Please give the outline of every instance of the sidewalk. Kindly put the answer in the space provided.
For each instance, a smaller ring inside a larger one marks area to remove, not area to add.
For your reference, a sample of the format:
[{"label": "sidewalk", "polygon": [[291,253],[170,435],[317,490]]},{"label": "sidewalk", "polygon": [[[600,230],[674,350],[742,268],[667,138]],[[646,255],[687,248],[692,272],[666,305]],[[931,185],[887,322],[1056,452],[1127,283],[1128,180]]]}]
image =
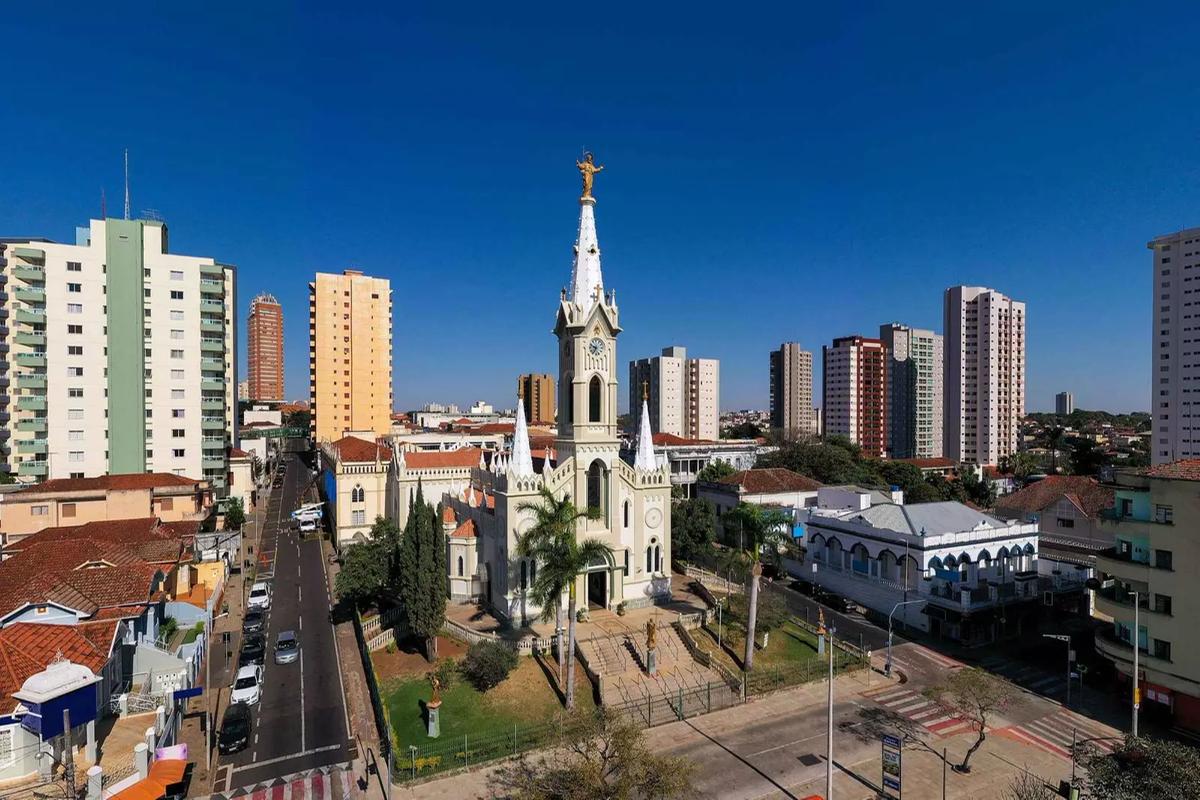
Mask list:
[{"label": "sidewalk", "polygon": [[[188,698],[178,740],[188,745],[189,758],[194,763],[188,793],[193,795],[213,792],[213,775],[209,771],[206,756],[207,738],[204,731],[204,713],[207,705],[212,714],[212,758],[216,759],[216,735],[227,701],[226,695],[236,669],[241,637],[241,627],[244,610],[244,592],[246,584],[246,573],[244,567],[241,573],[229,575],[225,582],[222,606],[229,608],[225,615],[217,607],[207,653],[207,684],[203,696]],[[244,564],[248,551],[247,544],[254,545],[254,553],[258,551],[257,535],[261,533],[264,519],[272,494],[273,485],[269,485],[268,490],[262,495],[256,508],[243,527],[242,549],[238,556],[238,564]],[[230,634],[228,650],[222,639],[225,632]],[[205,685],[205,672],[201,672],[197,683]]]}]

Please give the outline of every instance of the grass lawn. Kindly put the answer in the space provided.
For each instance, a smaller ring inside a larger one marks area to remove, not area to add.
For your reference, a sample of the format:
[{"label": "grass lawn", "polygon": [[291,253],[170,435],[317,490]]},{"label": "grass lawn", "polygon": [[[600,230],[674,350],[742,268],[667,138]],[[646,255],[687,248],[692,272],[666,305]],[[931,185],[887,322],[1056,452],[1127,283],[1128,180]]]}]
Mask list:
[{"label": "grass lawn", "polygon": [[[763,666],[785,669],[817,661],[817,645],[815,636],[789,620],[769,634],[767,648],[755,651],[755,668]],[[744,652],[744,638],[739,630],[724,626],[723,643],[726,650],[718,654],[726,666],[736,671],[741,670],[741,658]],[[706,637],[701,637],[702,646],[717,655],[716,642],[716,630],[705,628]],[[730,651],[737,656],[732,657]]]},{"label": "grass lawn", "polygon": [[[564,708],[540,665],[532,657],[521,657],[517,666],[505,681],[486,693],[481,693],[461,678],[448,690],[443,690],[440,716],[441,740],[452,741],[467,735],[473,737],[512,732],[514,725],[521,727],[552,722]],[[402,751],[409,745],[423,745],[435,741],[427,737],[424,706],[431,696],[430,682],[421,677],[397,677],[384,682],[381,689],[398,744]],[[580,709],[593,709],[592,684],[577,664],[576,681],[576,703]]]},{"label": "grass lawn", "polygon": [[187,630],[184,635],[182,640],[182,644],[188,644],[195,641],[198,636],[204,629],[204,622],[199,622],[193,627]]}]

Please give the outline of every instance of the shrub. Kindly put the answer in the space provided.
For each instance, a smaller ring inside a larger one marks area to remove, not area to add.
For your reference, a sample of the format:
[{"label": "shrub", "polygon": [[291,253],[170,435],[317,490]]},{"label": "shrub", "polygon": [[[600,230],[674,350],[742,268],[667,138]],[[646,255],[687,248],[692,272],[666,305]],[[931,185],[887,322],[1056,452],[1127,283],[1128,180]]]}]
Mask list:
[{"label": "shrub", "polygon": [[498,642],[480,641],[470,646],[459,671],[479,690],[485,692],[502,682],[517,665],[518,658],[515,652]]},{"label": "shrub", "polygon": [[620,616],[624,616],[626,613],[626,605],[624,600],[617,605],[616,613]]},{"label": "shrub", "polygon": [[588,612],[586,608],[579,608],[576,613],[576,622],[581,623],[588,621]]},{"label": "shrub", "polygon": [[438,677],[442,692],[450,689],[458,680],[460,673],[460,666],[455,659],[449,657],[439,660],[429,675]]}]

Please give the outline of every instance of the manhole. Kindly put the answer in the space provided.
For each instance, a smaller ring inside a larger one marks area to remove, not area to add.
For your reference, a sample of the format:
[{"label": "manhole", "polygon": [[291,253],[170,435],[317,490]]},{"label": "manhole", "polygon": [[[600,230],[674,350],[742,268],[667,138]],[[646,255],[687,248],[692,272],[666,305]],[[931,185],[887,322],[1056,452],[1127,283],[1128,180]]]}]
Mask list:
[{"label": "manhole", "polygon": [[809,753],[798,757],[798,759],[803,766],[810,767],[820,764],[822,760],[814,754]]}]

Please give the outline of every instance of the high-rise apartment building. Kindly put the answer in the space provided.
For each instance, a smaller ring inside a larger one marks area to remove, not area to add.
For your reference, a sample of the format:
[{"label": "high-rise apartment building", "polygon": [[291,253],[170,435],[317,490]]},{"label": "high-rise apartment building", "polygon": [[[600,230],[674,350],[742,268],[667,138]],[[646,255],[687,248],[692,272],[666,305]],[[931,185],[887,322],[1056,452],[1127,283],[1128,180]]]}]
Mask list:
[{"label": "high-rise apartment building", "polygon": [[310,397],[313,436],[317,442],[336,441],[349,431],[362,432],[371,431],[381,436],[390,432],[392,407],[392,311],[390,282],[386,279],[369,277],[356,270],[345,270],[342,274],[318,273],[309,285]]},{"label": "high-rise apartment building", "polygon": [[652,431],[693,439],[715,440],[719,438],[719,360],[689,358],[684,347],[673,346],[662,349],[662,355],[629,362],[629,407],[635,415],[642,405],[643,383],[648,387],[648,406]]},{"label": "high-rise apartment building", "polygon": [[1191,228],[1152,239],[1147,245],[1153,252],[1153,302],[1151,411],[1153,420],[1151,446],[1152,461],[1156,464],[1200,457],[1200,348],[1192,343],[1200,337],[1200,310],[1193,311],[1192,287],[1186,286],[1200,271],[1200,228]]},{"label": "high-rise apartment building", "polygon": [[817,415],[813,405],[812,372],[812,352],[803,350],[797,342],[782,343],[780,348],[770,353],[770,407],[772,428],[783,431],[787,437],[815,436],[818,432]]},{"label": "high-rise apartment building", "polygon": [[944,358],[942,337],[932,331],[912,328],[898,323],[880,325],[879,337],[887,349],[888,452],[892,458],[939,458],[943,452],[943,378]]},{"label": "high-rise apartment building", "polygon": [[521,374],[518,379],[518,394],[524,398],[530,424],[538,422],[548,424],[555,422],[555,400],[556,396],[555,379],[550,374]]},{"label": "high-rise apartment building", "polygon": [[1073,413],[1075,407],[1074,404],[1073,394],[1069,392],[1061,392],[1056,395],[1055,406],[1055,413],[1058,415],[1069,415]]},{"label": "high-rise apartment building", "polygon": [[825,435],[842,435],[861,446],[864,454],[871,457],[882,457],[888,452],[886,363],[887,351],[883,340],[857,336],[834,338],[832,345],[823,346],[823,365],[822,408]]},{"label": "high-rise apartment building", "polygon": [[42,240],[0,239],[0,272],[8,321],[0,330],[5,381],[0,409],[0,439],[9,471],[26,481],[123,473],[161,472],[208,480],[217,491],[227,486],[227,453],[236,436],[236,377],[235,270],[212,259],[169,254],[167,226],[158,220],[103,219],[77,229],[74,245]]},{"label": "high-rise apartment building", "polygon": [[983,465],[997,465],[1001,459],[1016,451],[1019,421],[1025,413],[1025,350],[1026,306],[994,290],[982,287],[956,286],[944,291],[945,376],[944,385],[944,456],[959,462]]},{"label": "high-rise apartment building", "polygon": [[251,302],[247,328],[248,362],[248,384],[249,400],[283,401],[284,397],[282,307],[272,295],[263,293],[255,297]]}]

